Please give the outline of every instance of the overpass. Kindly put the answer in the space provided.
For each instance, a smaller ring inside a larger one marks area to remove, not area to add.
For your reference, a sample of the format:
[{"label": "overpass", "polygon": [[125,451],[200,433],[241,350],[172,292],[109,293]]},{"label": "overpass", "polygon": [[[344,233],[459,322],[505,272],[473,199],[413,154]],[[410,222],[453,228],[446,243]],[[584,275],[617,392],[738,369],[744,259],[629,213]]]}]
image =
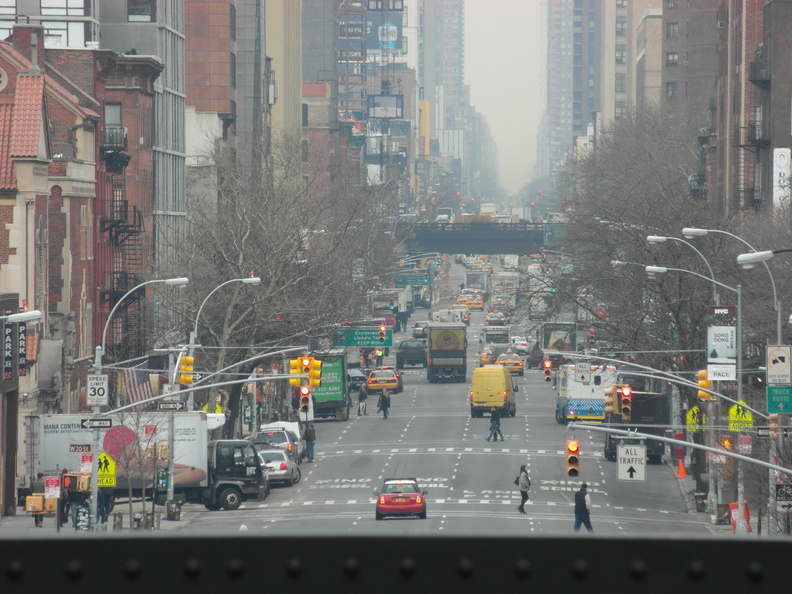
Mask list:
[{"label": "overpass", "polygon": [[469,254],[515,254],[520,255],[541,252],[547,245],[551,245],[557,225],[530,223],[503,223],[476,222],[472,223],[425,223],[397,226],[397,235],[404,240],[409,251]]}]

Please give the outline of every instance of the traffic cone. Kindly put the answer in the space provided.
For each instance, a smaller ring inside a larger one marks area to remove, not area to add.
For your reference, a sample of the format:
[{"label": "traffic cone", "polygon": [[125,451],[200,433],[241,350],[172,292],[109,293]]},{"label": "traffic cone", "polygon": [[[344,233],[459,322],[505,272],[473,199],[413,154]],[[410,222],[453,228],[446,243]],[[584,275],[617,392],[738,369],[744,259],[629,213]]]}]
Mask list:
[{"label": "traffic cone", "polygon": [[678,478],[687,478],[687,475],[685,469],[684,464],[682,459],[678,459]]}]

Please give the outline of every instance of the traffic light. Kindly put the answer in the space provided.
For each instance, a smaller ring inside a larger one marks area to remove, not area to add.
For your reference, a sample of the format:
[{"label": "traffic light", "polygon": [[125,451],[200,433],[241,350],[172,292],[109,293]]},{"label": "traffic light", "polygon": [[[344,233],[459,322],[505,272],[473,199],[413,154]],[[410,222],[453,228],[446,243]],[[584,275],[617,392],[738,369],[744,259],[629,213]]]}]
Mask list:
[{"label": "traffic light", "polygon": [[[301,359],[293,359],[289,361],[289,374],[301,374]],[[301,379],[297,377],[289,379],[289,386],[299,387],[302,383]]]},{"label": "traffic light", "polygon": [[311,360],[309,374],[309,385],[314,388],[321,387],[322,367],[322,361],[313,357]]},{"label": "traffic light", "polygon": [[622,385],[620,389],[619,404],[620,402],[620,410],[623,422],[629,422],[631,418],[631,413],[632,407],[631,403],[632,399],[632,388],[628,385]]},{"label": "traffic light", "polygon": [[552,361],[548,360],[543,360],[544,380],[546,382],[550,382],[552,379]]},{"label": "traffic light", "polygon": [[385,325],[380,325],[379,328],[379,342],[383,343],[386,341],[387,331],[387,326]]},{"label": "traffic light", "polygon": [[576,440],[572,439],[566,441],[566,476],[571,477],[578,477],[580,473],[580,467],[579,465],[580,461],[579,442]]},{"label": "traffic light", "polygon": [[180,374],[179,379],[179,384],[192,384],[194,380],[193,372],[194,370],[194,357],[182,355],[179,362],[179,370]]},{"label": "traffic light", "polygon": [[[697,372],[698,382],[697,380],[698,387],[707,390],[712,390],[712,385],[711,380],[708,379],[708,369],[702,369]],[[715,399],[710,393],[700,390],[697,393],[698,398],[704,400],[713,400]]]},{"label": "traffic light", "polygon": [[769,431],[768,435],[769,439],[774,441],[778,440],[778,436],[779,424],[778,426],[779,415],[776,413],[772,413],[768,415],[769,423]]},{"label": "traffic light", "polygon": [[618,385],[614,384],[608,388],[604,389],[605,399],[605,412],[618,414],[619,412]]},{"label": "traffic light", "polygon": [[311,386],[305,385],[300,387],[299,394],[299,411],[302,413],[308,413],[310,409],[311,401]]}]

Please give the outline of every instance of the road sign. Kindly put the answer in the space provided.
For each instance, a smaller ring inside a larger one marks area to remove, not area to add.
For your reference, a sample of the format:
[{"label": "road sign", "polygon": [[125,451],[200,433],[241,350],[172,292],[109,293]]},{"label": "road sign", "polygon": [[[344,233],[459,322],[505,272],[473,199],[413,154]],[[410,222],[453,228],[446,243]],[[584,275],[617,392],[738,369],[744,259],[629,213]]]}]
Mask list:
[{"label": "road sign", "polygon": [[99,454],[98,459],[97,482],[100,487],[116,487],[116,461],[104,451]]},{"label": "road sign", "polygon": [[627,481],[646,481],[646,445],[635,445],[619,444],[617,450],[618,476],[618,480]]},{"label": "road sign", "polygon": [[753,418],[752,413],[745,408],[746,403],[742,401],[739,402],[741,403],[732,405],[729,409],[728,415],[729,421],[729,430],[737,432],[742,431],[748,431],[752,429],[753,425]]},{"label": "road sign", "polygon": [[404,275],[400,278],[394,279],[394,286],[407,286],[428,285],[428,280],[425,274],[419,275]]},{"label": "road sign", "polygon": [[110,429],[112,426],[112,419],[81,419],[81,427],[85,429]]},{"label": "road sign", "polygon": [[767,385],[788,385],[792,384],[792,367],[791,363],[792,353],[792,346],[784,345],[768,345],[766,353]]},{"label": "road sign", "polygon": [[768,413],[792,414],[792,386],[767,386],[767,407]]},{"label": "road sign", "polygon": [[691,407],[686,415],[686,420],[687,430],[689,433],[693,433],[701,431],[701,426],[706,423],[706,414],[697,406]]},{"label": "road sign", "polygon": [[707,365],[708,380],[717,381],[736,381],[736,364],[713,364],[711,363]]},{"label": "road sign", "polygon": [[170,394],[170,396],[163,398],[162,402],[169,402],[178,401],[180,397],[178,393],[180,389],[180,384],[165,384],[162,391],[166,394]]},{"label": "road sign", "polygon": [[108,388],[108,375],[105,374],[101,375],[87,375],[87,387],[86,404],[89,406],[107,406],[109,393]]},{"label": "road sign", "polygon": [[172,410],[177,411],[185,409],[185,403],[180,401],[178,402],[158,402],[158,410]]},{"label": "road sign", "polygon": [[337,330],[335,337],[335,346],[344,346],[375,347],[377,346],[388,347],[393,347],[393,332],[390,328],[386,330],[384,343],[379,341],[379,327],[359,327]]}]

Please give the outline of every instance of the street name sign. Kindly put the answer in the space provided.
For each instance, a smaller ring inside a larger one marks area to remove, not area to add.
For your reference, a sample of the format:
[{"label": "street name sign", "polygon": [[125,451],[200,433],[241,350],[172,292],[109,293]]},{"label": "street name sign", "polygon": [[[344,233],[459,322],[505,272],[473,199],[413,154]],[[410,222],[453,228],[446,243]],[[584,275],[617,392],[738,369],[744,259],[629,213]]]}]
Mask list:
[{"label": "street name sign", "polygon": [[185,409],[185,403],[180,401],[178,402],[158,402],[158,410],[172,410],[177,411]]},{"label": "street name sign", "polygon": [[767,386],[767,413],[792,414],[792,386]]},{"label": "street name sign", "polygon": [[786,345],[768,345],[766,352],[767,385],[787,386],[792,384],[792,366],[790,360],[792,356],[792,346]]},{"label": "street name sign", "polygon": [[86,404],[89,406],[108,406],[108,375],[103,374],[101,375],[87,375],[87,387]]},{"label": "street name sign", "polygon": [[618,480],[625,481],[646,481],[646,445],[634,445],[619,444],[617,450],[618,476]]},{"label": "street name sign", "polygon": [[385,342],[380,342],[379,327],[360,327],[338,330],[335,336],[335,346],[382,347],[393,347],[393,333],[392,329],[387,329],[385,333]]},{"label": "street name sign", "polygon": [[85,429],[110,429],[112,426],[112,419],[81,419],[81,427]]}]

